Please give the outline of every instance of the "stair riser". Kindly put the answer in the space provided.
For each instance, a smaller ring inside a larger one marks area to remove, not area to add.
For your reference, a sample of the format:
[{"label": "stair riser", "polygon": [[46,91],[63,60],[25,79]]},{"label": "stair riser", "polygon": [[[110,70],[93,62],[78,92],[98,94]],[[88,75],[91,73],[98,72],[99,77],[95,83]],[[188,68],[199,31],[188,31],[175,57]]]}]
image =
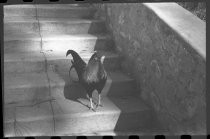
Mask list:
[{"label": "stair riser", "polygon": [[15,16],[29,16],[36,17],[36,11],[34,6],[31,6],[27,8],[22,7],[18,8],[20,7],[10,7],[12,8],[8,7],[4,7],[4,17],[8,17],[12,16],[10,17]]},{"label": "stair riser", "polygon": [[8,41],[4,42],[4,53],[20,52],[27,52],[40,51],[41,47],[41,41],[29,41],[31,40],[27,41],[16,40],[12,41]]},{"label": "stair riser", "polygon": [[60,17],[69,18],[85,18],[85,19],[89,18],[93,18],[95,11],[96,10],[92,9],[81,8],[79,9],[39,9],[38,12],[38,16],[41,17],[53,17],[62,18]]},{"label": "stair riser", "polygon": [[[105,24],[102,22],[83,23],[81,22],[74,23],[62,22],[40,22],[40,26],[41,34],[47,35],[55,34],[90,34],[101,33],[105,33],[106,31]],[[33,22],[8,22],[4,23],[4,32],[11,33],[23,33],[27,34],[28,33],[37,33],[39,32],[39,28],[37,20]]]},{"label": "stair riser", "polygon": [[111,86],[111,90],[113,90],[113,94],[112,92],[107,94],[109,96],[115,96],[130,95],[134,95],[136,92],[136,88],[135,84],[136,85],[134,80],[130,81],[129,83],[125,82],[118,82],[113,86]]},{"label": "stair riser", "polygon": [[45,100],[49,99],[49,89],[46,85],[46,87],[38,88],[39,87],[34,88],[36,87],[21,88],[9,89],[5,88],[4,97],[4,102],[5,104],[25,102],[35,102],[43,100]]},{"label": "stair riser", "polygon": [[[45,135],[54,135],[59,136],[72,134],[75,135],[95,133],[105,131],[112,131],[116,129],[117,126],[118,128],[119,117],[130,117],[124,121],[125,122],[121,121],[121,130],[139,129],[143,128],[144,130],[148,125],[144,122],[147,120],[151,120],[147,117],[150,117],[150,112],[146,111],[140,111],[142,112],[129,113],[131,114],[125,113],[115,112],[108,114],[97,114],[90,116],[75,116],[69,115],[67,119],[67,117],[55,117],[55,134],[53,131],[53,118],[49,116],[48,120],[44,120],[24,122],[19,122],[19,124],[25,127],[28,127],[28,129],[32,129],[25,132],[23,132],[23,136],[26,136],[26,133],[30,133],[28,134],[33,135],[35,134],[30,134],[32,131],[36,133],[37,133],[36,136]],[[12,124],[10,123],[5,123],[5,126],[7,127]],[[39,127],[46,127],[44,128],[34,128],[38,126]],[[18,129],[23,131],[24,130],[19,127]],[[12,134],[11,131],[10,134]]]},{"label": "stair riser", "polygon": [[[115,127],[115,130],[113,131],[134,131],[138,130],[139,131],[147,129],[151,129],[152,115],[151,111],[147,110],[147,112],[130,113],[123,114],[123,113],[121,114]],[[131,119],[133,120],[130,120]]]},{"label": "stair riser", "polygon": [[39,31],[39,25],[37,21],[33,21],[35,22],[4,22],[4,33],[8,33],[8,34],[13,33],[20,34],[18,33],[22,34],[33,33],[38,33]]},{"label": "stair riser", "polygon": [[91,34],[102,33],[106,33],[106,31],[105,24],[102,22],[83,23],[62,23],[56,22],[58,23],[41,23],[41,32],[44,34],[52,33],[59,34],[67,33],[68,34]]},{"label": "stair riser", "polygon": [[91,52],[95,50],[108,50],[112,48],[113,46],[112,40],[108,38],[98,38],[100,39],[94,38],[96,39],[81,39],[75,40],[77,39],[69,40],[58,40],[60,41],[55,40],[51,40],[47,41],[43,40],[42,48],[45,50],[51,50],[56,51],[65,52],[70,49],[77,50],[77,52],[88,51],[86,52],[90,51]]},{"label": "stair riser", "polygon": [[24,122],[17,122],[15,130],[14,127],[14,122],[8,123],[4,123],[4,135],[7,137],[17,137],[30,136],[44,136],[48,135],[49,136],[53,136],[53,124],[52,119],[48,119],[50,120],[46,120],[35,122],[30,123]]},{"label": "stair riser", "polygon": [[[112,38],[101,38],[97,39],[83,39],[79,40],[75,39],[69,40],[47,40],[49,41],[43,40],[42,46],[43,50],[49,50],[58,51],[64,53],[66,53],[67,50],[71,48],[72,49],[80,51],[84,51],[103,50],[109,50],[113,48],[113,40],[110,39]],[[9,41],[5,41],[4,44],[4,51],[7,52],[25,52],[36,51],[40,51],[41,46],[40,48],[41,41],[37,40],[13,40]]]},{"label": "stair riser", "polygon": [[50,4],[44,4],[40,5],[40,4],[36,6],[40,8],[45,8],[45,7],[49,8],[56,7],[54,8],[62,7],[60,8],[67,7],[86,7],[91,6],[87,3],[88,4],[82,3],[84,4],[52,4],[54,5]]},{"label": "stair riser", "polygon": [[[48,65],[50,65],[52,69],[52,65],[55,71],[56,69],[56,71],[59,70],[59,72],[68,72],[71,65],[71,63],[72,57],[67,57],[67,59],[62,59],[52,60],[48,59]],[[118,57],[110,57],[105,58],[104,62],[104,66],[107,71],[111,71],[116,70],[120,68],[120,65]],[[89,58],[85,58],[84,61],[87,63],[89,60]]]},{"label": "stair riser", "polygon": [[35,8],[8,8],[4,9],[4,16],[8,17],[17,16],[25,16],[36,17],[36,16],[40,17],[57,18],[92,18],[94,14],[95,10],[94,9],[84,8],[55,8],[51,7],[53,8],[38,8],[37,13]]},{"label": "stair riser", "polygon": [[[9,88],[5,88],[4,99],[4,103],[7,104],[14,103],[33,102],[39,101],[51,99],[49,94],[50,92],[52,96],[57,99],[64,99],[64,98],[68,99],[73,100],[77,98],[86,98],[86,91],[78,84],[77,83],[73,84],[64,83],[54,84],[51,80],[51,88],[50,90],[47,83],[45,86],[40,87],[32,86],[34,87],[27,86],[29,87],[22,87],[10,89]],[[112,82],[110,89],[109,87],[111,81],[107,81],[107,83],[104,88],[102,92],[102,96],[109,94],[109,96],[125,95],[129,95],[135,91],[135,87],[131,88],[133,84],[133,80],[127,80],[129,81],[124,80],[126,81],[116,82]],[[96,90],[93,94],[93,96],[97,101],[98,99],[98,95]],[[109,89],[107,89],[105,88],[109,88]],[[103,99],[102,102],[103,104]]]},{"label": "stair riser", "polygon": [[[13,62],[4,62],[4,72],[9,73],[22,73],[27,72],[25,73],[32,72],[42,72],[46,70],[45,66],[46,66],[44,61],[15,61]],[[70,64],[70,60],[71,60],[70,58],[68,59],[50,60],[48,60],[47,68],[51,68],[51,65],[53,65],[57,67],[60,71],[65,71],[63,72],[69,71]],[[118,58],[108,58],[104,61],[104,65],[107,71],[108,70],[115,70],[119,69],[120,65],[118,61]],[[85,58],[87,59],[83,59],[87,62],[90,59]],[[69,63],[69,64],[65,64],[68,63]],[[58,63],[59,61],[59,65]]]},{"label": "stair riser", "polygon": [[105,114],[107,115],[102,114],[98,115],[94,115],[86,117],[70,117],[63,119],[65,118],[60,117],[56,119],[56,128],[57,134],[61,135],[64,134],[73,134],[88,133],[107,130],[113,130],[117,121],[119,114],[118,112],[114,112],[116,113]]},{"label": "stair riser", "polygon": [[42,61],[17,61],[19,62],[13,61],[15,62],[4,62],[4,72],[9,73],[17,73],[32,72],[40,72],[45,71],[45,63]]}]

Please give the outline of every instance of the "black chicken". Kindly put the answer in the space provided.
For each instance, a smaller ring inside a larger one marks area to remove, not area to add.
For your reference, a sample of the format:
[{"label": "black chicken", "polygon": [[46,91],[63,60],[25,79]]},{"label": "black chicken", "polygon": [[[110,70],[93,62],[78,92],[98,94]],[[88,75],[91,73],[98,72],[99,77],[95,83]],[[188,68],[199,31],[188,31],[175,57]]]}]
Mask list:
[{"label": "black chicken", "polygon": [[105,85],[107,78],[107,74],[104,68],[103,63],[105,56],[101,56],[101,58],[96,51],[94,54],[93,54],[88,62],[88,64],[86,64],[78,54],[78,53],[73,50],[68,50],[66,54],[67,57],[70,53],[71,54],[73,58],[72,63],[70,70],[74,67],[78,75],[79,81],[79,82],[85,89],[89,97],[90,101],[90,109],[94,110],[93,105],[92,98],[92,94],[94,90],[97,90],[98,92],[98,102],[97,106],[102,106],[101,101],[101,92]]}]

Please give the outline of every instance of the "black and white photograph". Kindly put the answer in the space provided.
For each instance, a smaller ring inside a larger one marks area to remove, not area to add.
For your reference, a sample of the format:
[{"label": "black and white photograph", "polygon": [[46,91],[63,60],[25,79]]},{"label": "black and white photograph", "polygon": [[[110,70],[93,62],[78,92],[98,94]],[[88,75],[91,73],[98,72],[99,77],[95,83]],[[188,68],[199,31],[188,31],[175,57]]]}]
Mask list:
[{"label": "black and white photograph", "polygon": [[140,136],[149,135],[207,135],[206,112],[206,2],[134,2],[130,3],[122,2],[116,3],[106,2],[102,3],[78,2],[73,3],[29,3],[11,4],[3,3],[3,59],[3,91],[2,95],[3,101],[3,130],[4,137],[24,137],[55,136],[101,136],[136,135]]}]

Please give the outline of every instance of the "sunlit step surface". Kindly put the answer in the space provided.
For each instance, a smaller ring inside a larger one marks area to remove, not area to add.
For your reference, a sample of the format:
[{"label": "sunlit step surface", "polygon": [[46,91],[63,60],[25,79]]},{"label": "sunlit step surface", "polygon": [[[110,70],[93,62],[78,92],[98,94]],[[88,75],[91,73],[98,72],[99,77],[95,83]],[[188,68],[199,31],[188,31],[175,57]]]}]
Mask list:
[{"label": "sunlit step surface", "polygon": [[[46,54],[46,56],[48,60],[48,64],[54,67],[60,71],[66,71],[68,70],[71,63],[72,56],[70,55],[66,57],[66,51],[62,51],[58,53],[53,51]],[[104,63],[103,63],[106,70],[116,70],[120,68],[120,64],[119,59],[120,58],[118,54],[113,52],[100,50],[101,51],[97,51],[101,56],[103,55],[105,56]],[[86,63],[88,62],[93,53],[93,52],[88,51],[84,50],[85,51],[80,51],[77,49],[73,49],[76,50]]]},{"label": "sunlit step surface", "polygon": [[[49,69],[48,73],[43,72],[41,73],[24,73],[20,74],[14,73],[4,74],[4,103],[7,104],[17,103],[32,102],[39,100],[46,100],[50,98],[49,94],[51,91],[51,95],[56,98],[63,98],[76,99],[82,97],[86,97],[86,91],[82,88],[80,84],[72,81],[78,81],[77,73],[72,69],[70,76],[68,71],[64,72],[59,70],[55,71]],[[108,96],[126,95],[130,95],[135,93],[135,84],[134,80],[130,78],[127,75],[120,72],[108,72],[108,77],[107,82],[101,94],[103,96],[110,95]],[[97,91],[94,92],[97,93]]]},{"label": "sunlit step surface", "polygon": [[[4,72],[9,73],[14,73],[33,72],[42,72],[46,70],[46,68],[53,67],[55,67],[61,71],[68,71],[71,63],[72,58],[70,55],[66,58],[66,52],[60,53],[62,52],[53,52],[55,51],[49,52],[51,51],[44,53],[46,54],[41,53],[38,51],[34,52],[30,52],[18,53],[20,52],[14,53],[4,53]],[[112,70],[119,69],[120,64],[118,60],[119,60],[119,56],[116,54],[112,52],[102,51],[97,51],[102,54],[100,55],[105,55],[104,65],[107,70]],[[85,52],[80,52],[79,54],[83,59],[86,62],[88,62],[93,52],[87,51],[88,52],[84,51]]]},{"label": "sunlit step surface", "polygon": [[109,50],[113,49],[114,45],[112,38],[109,35],[105,34],[95,34],[97,35],[83,34],[71,35],[65,34],[59,35],[47,34],[42,34],[41,38],[39,34],[10,34],[6,34],[4,38],[4,52],[28,52],[40,50],[41,48],[44,50],[50,50],[60,52],[65,52],[70,48],[78,51],[79,52],[84,51],[105,50]]},{"label": "sunlit step surface", "polygon": [[87,3],[80,3],[82,4],[76,3],[78,4],[36,4],[37,7],[44,7],[42,8],[49,7],[74,7],[72,6],[77,7],[84,7],[91,6],[91,4]]},{"label": "sunlit step surface", "polygon": [[30,104],[25,104],[25,107],[18,107],[7,105],[4,107],[5,113],[6,118],[4,123],[5,127],[5,136],[42,136],[40,135],[50,136],[54,135],[59,136],[71,134],[75,134],[79,135],[80,133],[87,134],[93,132],[108,131],[115,130],[119,131],[137,129],[144,129],[148,128],[152,118],[150,109],[144,104],[138,98],[129,96],[124,96],[122,97],[115,97],[109,98],[105,97],[102,99],[103,103],[103,107],[98,107],[95,112],[94,112],[88,108],[89,102],[87,99],[80,99],[77,101],[66,99],[60,100],[62,99],[52,101],[51,104],[48,102],[41,103],[33,106],[26,106]]},{"label": "sunlit step surface", "polygon": [[102,33],[106,33],[105,23],[101,20],[96,20],[78,19],[60,18],[56,19],[46,18],[40,18],[36,19],[30,18],[5,18],[4,21],[4,32],[7,33],[26,33],[24,34],[31,33],[36,33],[40,31],[41,34],[52,34],[50,33],[57,34],[91,34]]},{"label": "sunlit step surface", "polygon": [[52,6],[34,5],[6,5],[8,6],[4,6],[4,16],[7,17],[18,16],[22,16],[41,17],[50,17],[55,18],[59,17],[72,18],[92,18],[94,14],[95,11],[96,10],[91,7],[87,6]]},{"label": "sunlit step surface", "polygon": [[4,53],[4,73],[15,73],[32,72],[40,72],[44,70],[45,68],[45,57],[44,59],[43,54],[38,51],[37,52],[19,53]]}]

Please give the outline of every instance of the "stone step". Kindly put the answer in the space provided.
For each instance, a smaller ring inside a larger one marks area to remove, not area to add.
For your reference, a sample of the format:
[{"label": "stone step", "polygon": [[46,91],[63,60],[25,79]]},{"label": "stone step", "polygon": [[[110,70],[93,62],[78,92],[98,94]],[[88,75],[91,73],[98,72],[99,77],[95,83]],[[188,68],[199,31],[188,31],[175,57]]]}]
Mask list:
[{"label": "stone step", "polygon": [[44,17],[59,18],[63,17],[64,18],[93,18],[95,10],[94,8],[87,6],[52,6],[34,5],[6,5],[8,6],[4,6],[4,17],[10,17],[12,18],[14,16],[21,16],[40,17]]},{"label": "stone step", "polygon": [[76,3],[78,4],[31,4],[17,5],[6,5],[3,7],[10,8],[34,8],[34,6],[45,8],[56,7],[54,8],[58,7],[62,7],[60,8],[65,7],[91,7],[91,4],[87,3],[80,3],[82,4]]},{"label": "stone step", "polygon": [[[79,83],[72,82],[74,81],[78,81],[77,73],[73,69],[69,77],[68,71],[66,72],[55,71],[49,70],[48,73],[43,72],[41,73],[23,73],[19,74],[15,73],[4,74],[4,104],[14,103],[33,102],[39,100],[39,101],[44,100],[50,99],[49,92],[53,98],[64,99],[68,99],[75,100],[79,98],[86,98],[86,92]],[[107,82],[102,92],[102,96],[110,96],[125,95],[129,95],[133,94],[136,90],[135,89],[134,80],[130,78],[126,75],[118,71],[116,72],[108,72],[108,77]],[[97,91],[94,91],[94,96],[97,100]]]},{"label": "stone step", "polygon": [[15,73],[32,72],[40,72],[44,70],[45,68],[45,64],[44,62],[45,60],[42,53],[38,52],[33,52],[29,53],[29,52],[27,53],[4,53],[4,73]]},{"label": "stone step", "polygon": [[88,3],[77,4],[79,3],[75,4],[37,4],[36,6],[45,8],[43,7],[68,7],[72,6],[79,7],[87,7],[92,5]]},{"label": "stone step", "polygon": [[[65,34],[59,35],[49,35],[42,34],[42,49],[45,50],[50,50],[57,51],[61,52],[61,51],[65,52],[70,48],[74,49],[78,49],[78,51],[80,51],[79,49],[86,51],[101,50],[112,50],[114,45],[111,36],[105,34],[99,35],[101,34],[93,35],[87,34],[69,35]],[[28,52],[40,50],[41,40],[40,35],[36,33],[37,34],[9,34],[5,35],[4,40],[4,51],[5,53],[10,52]]]},{"label": "stone step", "polygon": [[106,33],[106,29],[105,24],[103,21],[99,20],[95,20],[77,19],[61,19],[63,18],[56,19],[40,18],[39,21],[35,19],[28,18],[21,19],[14,18],[10,19],[5,19],[4,22],[4,32],[8,34],[13,33],[17,34],[22,33],[24,34],[29,33],[35,33],[39,32],[39,27],[40,29],[41,34],[87,34]]},{"label": "stone step", "polygon": [[[62,72],[67,71],[69,71],[69,69],[71,65],[72,56],[68,55],[70,56],[66,57],[66,52],[48,52],[50,53],[46,53],[46,57],[48,62],[48,66],[49,64],[54,70]],[[114,71],[119,69],[120,67],[119,59],[119,55],[113,52],[100,50],[98,53],[105,56],[104,65],[105,69],[108,71]],[[81,51],[77,49],[73,49],[76,50],[86,63],[88,63],[89,60],[93,53],[92,52],[83,50]]]},{"label": "stone step", "polygon": [[[33,72],[41,72],[45,71],[48,67],[53,67],[57,70],[62,71],[69,71],[69,68],[71,64],[71,59],[73,58],[69,55],[70,56],[66,57],[66,52],[46,52],[45,57],[44,54],[37,51],[35,52],[17,53],[4,53],[4,72],[7,73],[14,73]],[[104,63],[106,70],[114,70],[119,69],[120,64],[119,61],[119,56],[116,54],[111,52],[103,51],[97,51],[100,53],[106,56]],[[88,62],[89,59],[93,53],[89,51],[85,52],[86,51],[81,51],[79,52],[78,52],[85,62]],[[46,60],[47,62],[44,61]]]},{"label": "stone step", "polygon": [[152,121],[151,111],[139,98],[132,96],[121,96],[117,97],[104,97],[102,100],[104,107],[98,107],[95,112],[94,112],[88,108],[89,102],[87,99],[79,99],[78,101],[74,101],[66,99],[62,99],[56,100],[49,102],[41,103],[31,106],[27,106],[28,104],[22,106],[6,105],[4,107],[5,120],[4,121],[4,131],[6,137],[17,136],[52,136],[54,135],[59,136],[72,134],[76,135],[83,134],[95,133],[103,131],[120,131],[133,130],[137,129],[142,130],[149,128]]},{"label": "stone step", "polygon": [[[134,136],[132,135],[141,136],[152,136],[168,134],[168,131],[157,129],[159,128],[156,128],[152,129],[138,129],[130,131],[102,131],[98,132],[84,133],[78,134],[81,136],[120,136],[120,138],[118,139],[125,139],[129,138],[126,136]],[[67,136],[77,136],[77,134],[66,134],[68,135],[64,135]],[[147,139],[153,139],[151,138],[153,137],[149,138]]]}]

